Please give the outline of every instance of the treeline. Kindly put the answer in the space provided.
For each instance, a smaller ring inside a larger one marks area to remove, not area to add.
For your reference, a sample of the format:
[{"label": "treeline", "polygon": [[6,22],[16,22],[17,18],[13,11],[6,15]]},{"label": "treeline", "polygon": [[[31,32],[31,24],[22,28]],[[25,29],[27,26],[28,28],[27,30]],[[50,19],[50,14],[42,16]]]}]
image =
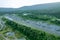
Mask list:
[{"label": "treeline", "polygon": [[60,10],[56,9],[55,10],[51,9],[52,10],[43,9],[45,10],[18,10],[14,12],[17,13],[29,13],[37,15],[47,15],[54,16],[58,18],[60,18]]},{"label": "treeline", "polygon": [[[60,19],[54,16],[46,15],[38,15],[26,13],[22,13],[24,14],[18,14],[16,15],[25,19],[33,20],[38,21],[46,21],[44,22],[48,21],[47,22],[55,24],[60,25]],[[28,15],[23,15],[26,14]]]},{"label": "treeline", "polygon": [[21,32],[23,34],[27,36],[27,38],[29,38],[31,40],[60,40],[60,37],[58,37],[54,35],[48,33],[41,30],[34,29],[23,25],[21,25],[8,19],[4,18],[3,20],[5,21],[5,24],[11,27],[12,27],[13,30],[17,30]]}]

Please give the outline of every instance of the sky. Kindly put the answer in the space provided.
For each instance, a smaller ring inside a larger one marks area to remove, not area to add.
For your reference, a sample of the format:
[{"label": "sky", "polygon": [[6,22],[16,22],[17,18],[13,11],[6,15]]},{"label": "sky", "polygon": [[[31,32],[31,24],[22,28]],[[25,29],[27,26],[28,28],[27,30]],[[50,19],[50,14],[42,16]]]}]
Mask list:
[{"label": "sky", "polygon": [[0,7],[11,8],[18,8],[23,6],[27,6],[39,4],[50,3],[56,2],[60,2],[60,0],[0,0]]}]

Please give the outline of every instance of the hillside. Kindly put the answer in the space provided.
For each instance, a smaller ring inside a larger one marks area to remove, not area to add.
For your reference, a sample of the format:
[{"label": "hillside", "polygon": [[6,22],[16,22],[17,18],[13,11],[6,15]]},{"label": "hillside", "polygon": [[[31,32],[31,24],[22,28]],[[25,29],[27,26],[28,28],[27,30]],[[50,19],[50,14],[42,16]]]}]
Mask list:
[{"label": "hillside", "polygon": [[25,6],[20,8],[0,8],[0,40],[60,40],[60,3],[49,3],[47,4],[41,4],[29,6]]},{"label": "hillside", "polygon": [[[56,40],[54,39],[59,40],[60,40],[59,37],[60,39],[60,21],[58,20],[56,19],[59,19],[54,17],[52,18],[53,17],[49,18],[50,17],[46,16],[46,19],[41,17],[37,19],[39,20],[34,19],[36,18],[31,18],[30,16],[32,15],[29,16],[30,15],[21,15],[21,16],[16,15],[12,14],[14,15],[7,15],[3,16],[3,20],[5,23],[5,25],[10,27],[11,28],[13,29],[11,30],[15,30],[16,32],[16,30],[20,32],[24,35],[30,40]],[[44,17],[43,14],[42,16]],[[25,18],[23,17],[25,16],[25,17]],[[26,16],[27,16],[28,16],[27,18]],[[48,18],[47,19],[47,17],[48,17]],[[52,19],[54,20],[51,20]],[[56,21],[55,22],[55,20],[56,20]],[[52,22],[51,23],[51,21],[52,21]],[[57,23],[57,24],[56,25],[56,23]],[[59,24],[59,25],[58,26],[58,24]]]},{"label": "hillside", "polygon": [[20,10],[45,10],[43,9],[49,10],[53,9],[60,8],[60,3],[56,2],[58,3],[50,3],[44,4],[40,4],[29,6],[25,6],[20,8]]},{"label": "hillside", "polygon": [[55,16],[59,18],[60,18],[60,3],[58,1],[57,3],[53,3],[43,4],[34,5],[30,6],[26,6],[19,8],[18,9],[17,13],[18,12],[19,14],[19,9],[20,10],[24,11],[22,13],[24,12],[25,14],[25,12],[34,14],[39,15],[46,15]]},{"label": "hillside", "polygon": [[30,13],[38,15],[46,15],[55,16],[59,18],[60,18],[60,3],[58,1],[57,3],[53,3],[43,4],[34,5],[30,6],[26,6],[19,8],[0,8],[0,15],[7,14],[11,14],[14,13],[12,14],[18,13],[16,14],[20,13],[18,14],[23,13]]}]

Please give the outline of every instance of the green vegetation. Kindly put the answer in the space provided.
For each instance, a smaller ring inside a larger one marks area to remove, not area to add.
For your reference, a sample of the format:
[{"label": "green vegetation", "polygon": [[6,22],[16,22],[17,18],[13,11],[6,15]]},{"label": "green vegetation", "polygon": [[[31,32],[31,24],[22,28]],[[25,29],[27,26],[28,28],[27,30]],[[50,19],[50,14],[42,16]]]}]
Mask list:
[{"label": "green vegetation", "polygon": [[[19,14],[28,13],[36,15],[44,15],[55,16],[55,17],[60,18],[60,13],[59,9],[57,9],[51,10],[53,9],[49,10],[46,9],[42,10],[38,10],[40,9],[36,10],[19,10],[14,12],[15,14]],[[54,10],[55,10],[55,11],[54,12]]]},{"label": "green vegetation", "polygon": [[[41,30],[34,29],[26,26],[28,26],[20,25],[21,24],[15,23],[16,22],[10,21],[10,20],[3,18],[4,22],[6,22],[6,25],[7,26],[6,29],[2,31],[0,31],[0,34],[5,35],[6,36],[5,33],[9,32],[10,30],[11,32],[15,32],[15,34],[17,38],[20,38],[23,37],[26,38],[26,40],[60,40],[60,37],[57,37],[57,36],[47,33]],[[16,15],[19,16],[20,18],[24,18],[24,21],[25,19],[28,19],[28,20],[33,20],[33,21],[44,21],[44,22],[47,22],[52,24],[60,25],[60,19],[59,19],[60,17],[58,17],[57,13],[55,16],[54,14],[51,13],[51,14],[48,14],[48,13],[40,13],[40,11],[37,10],[37,11],[36,10],[21,11],[21,10],[15,12],[10,12],[9,14],[11,15],[12,14],[12,15]],[[9,38],[11,38],[10,36]],[[1,13],[2,16],[2,13]],[[25,36],[27,36],[25,37]],[[11,13],[11,14],[10,13]],[[12,13],[13,13],[13,14]]]},{"label": "green vegetation", "polygon": [[[40,9],[39,8],[36,10],[5,9],[4,8],[0,10],[0,16],[6,15],[5,14],[8,14],[8,15],[16,15],[16,16],[19,16],[20,18],[23,18],[24,20],[32,20],[37,22],[37,21],[43,21],[43,22],[46,22],[53,25],[54,24],[54,25],[59,25],[60,26],[60,8],[55,8],[54,9],[52,8],[52,9],[49,8],[49,9],[47,8],[47,9],[42,9],[42,8]],[[24,25],[22,25],[10,20],[3,18],[3,21],[7,24],[4,25],[7,26],[3,30],[0,30],[0,34],[3,35],[4,37],[7,37],[10,38],[10,40],[12,40],[14,38],[11,36],[12,37],[6,36],[6,33],[8,33],[8,32],[14,32],[15,33],[15,37],[19,39],[19,38],[22,38],[23,37],[26,38],[26,40],[60,40],[60,37],[54,35],[43,31],[41,30],[38,30],[33,28],[30,28],[30,27]],[[1,35],[0,38],[1,40],[6,40]],[[57,30],[60,31],[60,30]],[[26,8],[25,8],[26,9]],[[4,9],[4,10],[3,9]],[[1,19],[1,18],[0,18]],[[48,26],[49,26],[49,25]]]},{"label": "green vegetation", "polygon": [[[0,29],[0,40],[20,40],[18,39],[22,40],[20,39],[27,40],[24,38],[26,38],[22,33],[16,30],[13,30],[11,26],[5,25],[1,31]],[[0,21],[1,21],[1,20],[0,19]]]},{"label": "green vegetation", "polygon": [[[0,31],[0,40],[7,40],[5,39],[9,40],[7,39],[12,40],[17,39],[17,40],[23,37],[25,38],[23,34],[16,30],[14,30],[9,26],[7,25],[4,29]],[[10,33],[11,33],[11,34],[10,35]],[[14,34],[13,35],[13,33],[14,33]],[[10,36],[11,35],[13,36]]]},{"label": "green vegetation", "polygon": [[[24,14],[16,14],[16,15],[25,19],[38,21],[43,21],[54,24],[59,25],[60,25],[60,19],[56,17],[47,15],[38,15],[26,13],[22,13]],[[25,14],[27,15],[24,15]]]},{"label": "green vegetation", "polygon": [[60,40],[60,37],[55,35],[53,35],[49,33],[47,33],[41,30],[39,30],[32,28],[22,25],[21,25],[17,23],[12,21],[5,18],[4,21],[5,19],[5,24],[8,26],[12,27],[13,30],[17,30],[26,36],[28,36],[26,37],[30,39],[28,40]]}]

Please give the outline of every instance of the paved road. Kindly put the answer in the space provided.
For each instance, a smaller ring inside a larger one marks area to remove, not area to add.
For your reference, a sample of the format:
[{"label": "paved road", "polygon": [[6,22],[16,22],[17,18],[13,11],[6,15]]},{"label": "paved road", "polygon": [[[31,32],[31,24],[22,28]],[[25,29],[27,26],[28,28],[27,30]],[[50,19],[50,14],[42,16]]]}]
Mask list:
[{"label": "paved road", "polygon": [[60,36],[60,26],[52,24],[46,23],[48,22],[38,21],[26,20],[25,20],[22,18],[10,15],[4,17],[6,18],[13,21],[18,23],[22,25],[26,25],[25,26],[34,28],[40,30],[45,31],[52,34],[59,36]]},{"label": "paved road", "polygon": [[0,30],[4,29],[5,25],[4,23],[0,18]]}]

